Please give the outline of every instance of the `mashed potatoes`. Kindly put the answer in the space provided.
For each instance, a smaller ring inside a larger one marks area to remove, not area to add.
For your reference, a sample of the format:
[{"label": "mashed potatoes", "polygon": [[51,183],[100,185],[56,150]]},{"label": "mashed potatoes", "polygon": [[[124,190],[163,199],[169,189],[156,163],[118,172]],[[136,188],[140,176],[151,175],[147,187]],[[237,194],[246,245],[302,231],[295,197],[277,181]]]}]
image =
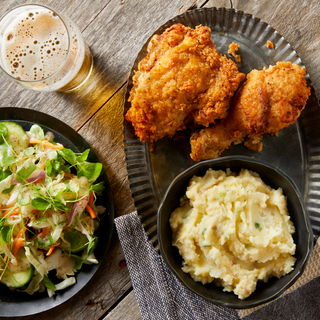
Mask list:
[{"label": "mashed potatoes", "polygon": [[292,238],[295,229],[288,214],[286,199],[281,189],[275,190],[268,186],[260,179],[258,174],[247,170],[241,170],[240,174],[209,169],[203,177],[193,177],[190,182],[186,194],[180,201],[180,206],[171,214],[170,223],[173,234],[173,245],[177,247],[184,260],[182,270],[190,274],[193,279],[204,284],[214,281],[216,285],[224,287],[224,291],[233,291],[241,299],[248,297],[255,289],[258,280],[267,281],[269,277],[274,276],[280,277],[292,271],[296,259],[292,256],[295,252],[295,245]]}]

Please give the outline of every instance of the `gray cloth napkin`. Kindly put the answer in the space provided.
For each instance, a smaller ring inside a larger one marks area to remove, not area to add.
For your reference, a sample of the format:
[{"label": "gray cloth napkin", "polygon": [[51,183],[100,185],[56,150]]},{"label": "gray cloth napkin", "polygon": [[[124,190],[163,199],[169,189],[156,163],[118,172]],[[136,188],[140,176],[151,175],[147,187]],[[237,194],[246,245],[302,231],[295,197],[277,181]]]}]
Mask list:
[{"label": "gray cloth napkin", "polygon": [[116,218],[115,223],[118,234],[125,257],[130,275],[134,291],[140,310],[143,319],[148,320],[155,319],[160,320],[164,319],[173,320],[203,320],[212,319],[223,320],[244,319],[248,320],[267,319],[320,319],[320,314],[318,310],[320,303],[320,282],[319,277],[289,294],[288,294],[242,318],[237,310],[214,305],[185,288],[170,271],[162,259],[149,240],[144,230],[137,212],[136,212]]}]

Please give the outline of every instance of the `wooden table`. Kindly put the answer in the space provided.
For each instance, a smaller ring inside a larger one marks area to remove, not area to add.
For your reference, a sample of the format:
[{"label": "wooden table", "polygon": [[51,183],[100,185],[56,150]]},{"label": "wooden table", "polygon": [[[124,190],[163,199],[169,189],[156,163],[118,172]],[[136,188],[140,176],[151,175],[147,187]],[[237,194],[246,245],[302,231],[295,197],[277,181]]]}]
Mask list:
[{"label": "wooden table", "polygon": [[[88,0],[84,1],[78,0],[39,0],[27,2],[43,3],[63,12],[77,23],[93,52],[95,65],[95,70],[92,80],[82,90],[71,93],[39,93],[23,89],[8,80],[1,72],[0,91],[1,107],[13,106],[17,108],[27,108],[41,111],[56,117],[75,129],[83,136],[100,158],[108,175],[115,201],[116,217],[132,212],[134,208],[128,182],[123,143],[123,106],[126,89],[126,82],[132,65],[141,47],[155,30],[168,20],[187,10],[202,7],[224,7],[238,9],[252,14],[270,24],[291,44],[303,61],[311,78],[318,97],[320,96],[320,56],[319,52],[320,42],[320,2],[316,0],[303,1],[295,0],[208,0]],[[62,305],[39,315],[26,317],[22,319],[141,319],[122,251],[116,232],[114,232],[110,249],[99,270],[90,283],[75,296]],[[12,0],[1,1],[0,14],[4,14],[8,9],[26,1]]]}]

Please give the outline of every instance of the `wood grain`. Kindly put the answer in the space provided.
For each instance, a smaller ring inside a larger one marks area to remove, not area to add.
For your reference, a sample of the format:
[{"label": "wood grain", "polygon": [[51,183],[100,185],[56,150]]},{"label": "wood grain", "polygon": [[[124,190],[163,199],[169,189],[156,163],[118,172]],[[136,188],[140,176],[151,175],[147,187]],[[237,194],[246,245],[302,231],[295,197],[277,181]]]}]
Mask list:
[{"label": "wood grain", "polygon": [[[34,109],[48,113],[73,126],[73,122],[77,120],[80,122],[84,117],[82,111],[86,108],[78,104],[70,102],[67,95],[59,93],[39,93],[23,89],[16,84],[7,79],[3,73],[1,73],[0,80],[0,87],[2,102],[2,106],[11,106]],[[7,0],[0,7],[0,14],[2,15],[9,9],[19,4],[28,3],[38,3],[50,6],[64,13],[77,22],[78,27],[82,30],[85,30],[88,25],[90,25],[105,7],[109,1],[97,1],[91,0],[83,2],[84,1],[65,1],[65,2],[53,0],[45,1],[25,1]],[[94,109],[90,109],[85,112],[87,119]]]},{"label": "wood grain", "polygon": [[123,86],[106,105],[102,107],[99,113],[95,114],[85,126],[78,131],[86,140],[101,160],[108,177],[114,197],[116,216],[127,214],[135,210],[129,186],[127,175],[123,142],[123,106],[126,90],[126,86]]},{"label": "wood grain", "polygon": [[[123,215],[135,210],[128,181],[123,143],[123,104],[125,97],[127,79],[132,65],[140,49],[155,30],[168,20],[189,9],[203,6],[235,8],[252,14],[267,22],[283,35],[298,53],[306,66],[319,97],[320,90],[320,57],[318,51],[320,38],[319,1],[249,0],[144,0],[88,0],[84,1],[76,0],[63,1],[53,0],[22,0],[1,1],[0,15],[17,4],[34,2],[49,5],[63,12],[74,20],[78,25],[93,52],[95,64],[94,72],[90,82],[82,88],[72,93],[39,93],[23,89],[0,74],[0,95],[2,107],[13,106],[20,108],[27,108],[42,111],[58,118],[77,130],[91,146],[102,162],[109,179],[115,202],[116,216]],[[90,319],[116,320],[120,319],[141,320],[141,315],[133,291],[128,271],[125,266],[123,253],[115,230],[109,250],[97,273],[89,284],[74,297],[60,306],[36,316],[15,318],[19,320],[42,319]],[[2,320],[13,318],[0,318]]]},{"label": "wood grain", "polygon": [[232,6],[231,0],[211,0],[207,1],[204,5],[204,7],[220,7],[231,8]]},{"label": "wood grain", "polygon": [[272,0],[267,1],[251,0],[232,0],[233,8],[241,10],[252,14],[268,23],[286,39],[297,52],[306,67],[318,97],[320,97],[320,56],[319,52],[320,42],[320,31],[319,4],[319,0],[304,0],[300,1]]},{"label": "wood grain", "polygon": [[[92,147],[101,160],[109,178],[115,202],[116,214],[120,215],[131,212],[134,208],[128,183],[123,144],[122,124],[123,118],[123,101],[125,93],[125,83],[132,64],[140,48],[153,31],[167,20],[193,6],[196,1],[178,1],[170,2],[165,6],[157,1],[150,1],[146,4],[139,1],[71,1],[64,3],[57,1],[41,1],[64,12],[77,22],[92,50],[95,61],[95,71],[90,84],[82,90],[67,94],[63,93],[39,93],[23,89],[7,80],[2,73],[0,79],[0,89],[2,101],[2,106],[11,106],[28,108],[38,110],[53,115],[71,126],[81,134]],[[22,319],[100,319],[131,287],[130,277],[127,268],[123,266],[124,257],[115,230],[108,254],[97,273],[87,286],[74,297],[64,304],[41,314]],[[0,14],[4,13],[9,7],[25,1],[8,1],[5,6],[0,7]],[[123,300],[134,302],[134,295],[130,295],[131,300]],[[136,304],[136,314],[140,314]]]},{"label": "wood grain", "polygon": [[[50,5],[68,14],[79,26],[93,53],[95,65],[94,73],[89,84],[72,93],[44,93],[30,92],[11,82],[2,74],[0,78],[0,88],[3,105],[21,107],[40,110],[58,118],[77,130],[125,83],[131,66],[140,48],[151,34],[167,20],[186,10],[196,2],[191,0],[170,1],[165,5],[158,1],[149,1],[143,2],[138,0],[124,1],[115,0],[107,1],[42,1],[37,2]],[[9,8],[8,4],[0,8],[1,15]],[[11,0],[10,6],[21,2]]]},{"label": "wood grain", "polygon": [[142,319],[138,306],[135,296],[133,291],[132,290],[124,299],[124,300],[119,303],[116,308],[111,311],[108,315],[103,318],[103,320],[124,320],[122,319],[131,320],[138,320]]}]

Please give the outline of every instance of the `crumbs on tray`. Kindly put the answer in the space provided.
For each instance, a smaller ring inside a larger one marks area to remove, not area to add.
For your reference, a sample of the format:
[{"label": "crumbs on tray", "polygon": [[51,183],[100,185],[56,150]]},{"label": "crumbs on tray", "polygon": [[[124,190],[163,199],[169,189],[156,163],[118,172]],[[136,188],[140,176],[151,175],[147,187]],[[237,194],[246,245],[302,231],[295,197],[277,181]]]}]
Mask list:
[{"label": "crumbs on tray", "polygon": [[236,43],[232,42],[229,46],[228,54],[230,54],[234,57],[236,62],[241,62],[241,59],[240,55],[236,53],[240,47],[240,45]]},{"label": "crumbs on tray", "polygon": [[274,43],[268,40],[267,43],[266,47],[272,49],[274,49],[275,48]]}]

